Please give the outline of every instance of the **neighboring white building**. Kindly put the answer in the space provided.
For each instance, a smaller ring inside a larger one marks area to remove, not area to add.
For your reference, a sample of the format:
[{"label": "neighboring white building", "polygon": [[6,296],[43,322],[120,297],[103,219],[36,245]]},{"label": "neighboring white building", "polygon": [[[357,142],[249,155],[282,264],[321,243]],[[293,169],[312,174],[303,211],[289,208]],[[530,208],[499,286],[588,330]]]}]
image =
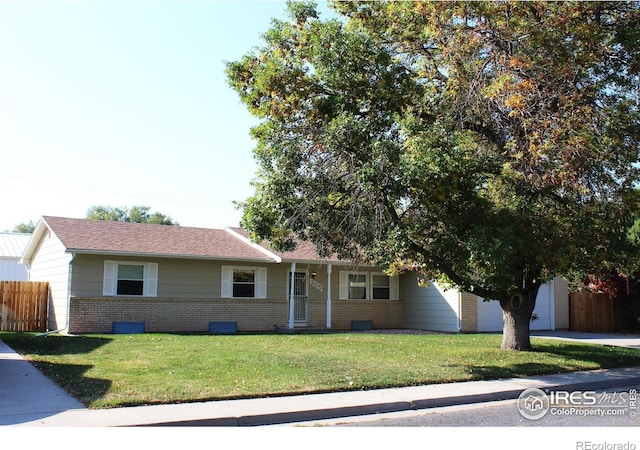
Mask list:
[{"label": "neighboring white building", "polygon": [[0,281],[28,281],[28,275],[27,266],[19,262],[32,234],[20,233],[0,232]]}]

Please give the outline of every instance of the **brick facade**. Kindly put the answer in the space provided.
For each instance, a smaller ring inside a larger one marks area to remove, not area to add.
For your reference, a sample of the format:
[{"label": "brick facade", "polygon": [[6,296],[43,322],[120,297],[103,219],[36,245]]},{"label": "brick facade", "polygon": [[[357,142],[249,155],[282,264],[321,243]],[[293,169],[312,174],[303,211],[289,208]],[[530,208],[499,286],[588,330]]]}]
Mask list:
[{"label": "brick facade", "polygon": [[372,301],[351,301],[339,300],[332,303],[332,327],[336,329],[350,329],[352,320],[372,320],[375,328],[380,329],[402,328],[402,302],[397,300],[381,301],[376,300]]},{"label": "brick facade", "polygon": [[[288,317],[287,300],[267,300],[165,298],[97,297],[71,297],[70,302],[70,322],[68,332],[72,334],[95,333],[111,333],[113,322],[144,322],[146,332],[206,332],[210,321],[237,321],[238,331],[273,331],[279,326],[286,326]],[[402,324],[402,301],[349,301],[333,300],[332,305],[332,328],[338,330],[349,330],[351,325],[351,320],[373,320],[376,328],[400,328]],[[310,301],[309,306],[309,326],[326,327],[326,301]]]},{"label": "brick facade", "polygon": [[473,333],[478,331],[478,299],[477,295],[465,292],[460,292],[460,306],[459,310],[460,318],[460,332],[465,333]]},{"label": "brick facade", "polygon": [[563,278],[557,276],[554,280],[555,315],[555,329],[569,329],[569,293],[568,282]]}]

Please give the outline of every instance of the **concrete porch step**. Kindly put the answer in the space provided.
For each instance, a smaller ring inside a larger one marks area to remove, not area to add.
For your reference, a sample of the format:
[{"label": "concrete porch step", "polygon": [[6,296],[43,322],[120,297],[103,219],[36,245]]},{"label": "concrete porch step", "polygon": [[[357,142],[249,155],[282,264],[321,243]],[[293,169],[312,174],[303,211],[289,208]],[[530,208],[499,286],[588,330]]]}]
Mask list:
[{"label": "concrete porch step", "polygon": [[297,326],[293,328],[285,327],[278,327],[276,331],[280,334],[326,334],[333,333],[336,331],[329,328],[323,327],[301,326]]}]

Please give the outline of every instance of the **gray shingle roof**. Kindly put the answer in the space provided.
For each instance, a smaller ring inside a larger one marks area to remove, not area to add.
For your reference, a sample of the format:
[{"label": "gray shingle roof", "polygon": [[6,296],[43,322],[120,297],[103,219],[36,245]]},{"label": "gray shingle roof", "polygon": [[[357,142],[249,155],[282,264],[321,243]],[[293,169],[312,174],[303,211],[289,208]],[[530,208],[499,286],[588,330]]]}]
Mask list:
[{"label": "gray shingle roof", "polygon": [[[296,249],[289,252],[278,252],[271,247],[268,242],[263,242],[259,243],[260,246],[273,253],[284,260],[293,261],[299,260],[306,261],[318,261],[322,260],[325,262],[345,262],[334,256],[328,259],[320,257],[313,243],[305,241],[298,241]],[[249,239],[250,235],[247,231],[241,228],[230,228],[234,231],[248,239]]]},{"label": "gray shingle roof", "polygon": [[225,230],[163,225],[130,223],[45,216],[43,220],[69,251],[84,253],[100,253],[167,256],[192,258],[273,261],[267,254],[240,240]]}]

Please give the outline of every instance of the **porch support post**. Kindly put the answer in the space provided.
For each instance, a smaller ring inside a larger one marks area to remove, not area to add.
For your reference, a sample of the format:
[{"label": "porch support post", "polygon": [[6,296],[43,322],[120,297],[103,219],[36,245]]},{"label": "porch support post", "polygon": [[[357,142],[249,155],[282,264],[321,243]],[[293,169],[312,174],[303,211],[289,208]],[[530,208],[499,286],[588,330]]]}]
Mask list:
[{"label": "porch support post", "polygon": [[296,264],[294,261],[291,265],[290,291],[289,292],[289,313],[288,328],[293,330],[294,326],[294,306],[295,308],[294,296],[295,278]]},{"label": "porch support post", "polygon": [[331,264],[327,264],[327,294],[326,317],[326,326],[329,330],[332,325],[332,320],[331,285],[331,278],[332,268]]}]

